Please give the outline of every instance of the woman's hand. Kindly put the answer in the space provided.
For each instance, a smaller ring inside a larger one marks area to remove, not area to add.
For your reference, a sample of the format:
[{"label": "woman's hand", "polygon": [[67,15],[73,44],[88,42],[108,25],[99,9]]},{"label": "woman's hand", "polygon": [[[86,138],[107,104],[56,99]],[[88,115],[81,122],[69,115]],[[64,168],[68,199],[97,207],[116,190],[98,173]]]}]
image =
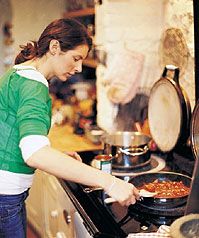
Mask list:
[{"label": "woman's hand", "polygon": [[137,202],[135,201],[141,198],[140,197],[138,189],[132,184],[112,176],[112,181],[108,187],[106,189],[105,187],[105,192],[111,197],[115,199],[117,201],[123,206],[128,206]]},{"label": "woman's hand", "polygon": [[68,152],[63,152],[66,154],[81,162],[82,162],[82,160],[80,156],[77,152],[71,151],[66,151]]}]

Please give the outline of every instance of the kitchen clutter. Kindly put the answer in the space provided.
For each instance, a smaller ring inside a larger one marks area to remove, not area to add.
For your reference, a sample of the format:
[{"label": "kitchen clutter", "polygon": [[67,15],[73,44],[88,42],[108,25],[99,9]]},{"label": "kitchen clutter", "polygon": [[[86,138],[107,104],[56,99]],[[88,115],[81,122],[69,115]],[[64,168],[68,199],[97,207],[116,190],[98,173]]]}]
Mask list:
[{"label": "kitchen clutter", "polygon": [[68,11],[73,11],[82,9],[92,7],[94,7],[94,0],[68,0],[68,2],[67,7]]},{"label": "kitchen clutter", "polygon": [[[86,135],[90,129],[90,126],[96,126],[96,91],[94,83],[91,82],[81,81],[78,79],[72,83],[69,79],[69,82],[61,83],[56,81],[52,83],[50,89],[52,101],[52,125],[62,125],[68,122],[74,129],[74,133],[82,135],[87,131]],[[95,136],[97,132],[93,131],[93,136]],[[97,140],[93,142],[98,143]],[[60,87],[63,90],[59,90]],[[97,128],[94,129],[97,130]]]},{"label": "kitchen clutter", "polygon": [[165,225],[162,225],[159,227],[157,232],[143,233],[135,233],[129,234],[127,238],[151,238],[149,237],[154,238],[173,238],[170,235],[170,227]]}]

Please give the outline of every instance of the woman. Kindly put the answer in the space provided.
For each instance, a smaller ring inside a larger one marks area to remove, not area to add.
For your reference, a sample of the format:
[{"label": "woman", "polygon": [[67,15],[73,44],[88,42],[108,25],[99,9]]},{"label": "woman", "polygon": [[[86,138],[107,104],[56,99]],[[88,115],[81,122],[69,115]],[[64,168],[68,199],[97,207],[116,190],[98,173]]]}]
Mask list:
[{"label": "woman", "polygon": [[[99,170],[95,169],[80,162],[77,155],[72,153],[67,155],[56,150],[51,147],[47,136],[50,128],[51,116],[51,101],[48,89],[48,81],[53,77],[57,77],[62,81],[66,81],[69,77],[82,71],[82,61],[86,58],[91,47],[91,40],[82,24],[74,20],[68,19],[59,19],[48,25],[39,38],[38,42],[29,43],[25,46],[21,46],[22,50],[15,59],[15,66],[8,71],[0,80],[0,134],[1,138],[0,147],[0,213],[1,220],[0,227],[0,237],[26,237],[26,221],[24,201],[28,195],[28,190],[31,186],[34,172],[35,169],[40,169],[61,178],[90,186],[102,187],[108,195],[114,198],[123,205],[133,204],[139,196],[138,191],[132,184],[125,182]],[[76,161],[73,157],[77,157]]]}]

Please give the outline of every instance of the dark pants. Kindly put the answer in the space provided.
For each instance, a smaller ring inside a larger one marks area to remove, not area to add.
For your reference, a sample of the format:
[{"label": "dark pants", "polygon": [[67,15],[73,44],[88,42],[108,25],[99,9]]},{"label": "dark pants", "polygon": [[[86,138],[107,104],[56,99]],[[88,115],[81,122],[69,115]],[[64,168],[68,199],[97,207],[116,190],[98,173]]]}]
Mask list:
[{"label": "dark pants", "polygon": [[26,236],[26,216],[25,199],[26,199],[28,195],[28,191],[18,195],[0,195],[0,238],[25,238]]}]

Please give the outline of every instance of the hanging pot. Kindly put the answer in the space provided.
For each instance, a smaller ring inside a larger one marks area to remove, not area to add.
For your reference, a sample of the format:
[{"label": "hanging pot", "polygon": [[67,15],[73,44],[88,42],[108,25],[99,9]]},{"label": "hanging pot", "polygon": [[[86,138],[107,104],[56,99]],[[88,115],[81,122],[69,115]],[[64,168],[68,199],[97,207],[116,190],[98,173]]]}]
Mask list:
[{"label": "hanging pot", "polygon": [[173,65],[167,65],[164,70],[162,76],[153,86],[150,93],[149,101],[148,114],[149,124],[151,135],[158,147],[161,151],[166,152],[170,151],[178,145],[186,144],[189,136],[189,131],[191,113],[191,109],[189,101],[187,96],[185,92],[179,84],[179,69]]},{"label": "hanging pot", "polygon": [[104,154],[107,154],[113,156],[112,165],[113,168],[123,169],[124,168],[135,168],[143,165],[150,162],[150,158],[149,141],[150,143],[151,139],[149,136],[144,134],[140,132],[118,131],[116,132],[111,134],[107,133],[104,134],[101,138],[104,148]]},{"label": "hanging pot", "polygon": [[198,187],[199,181],[199,99],[193,111],[191,122],[191,146],[195,160],[194,170],[192,176],[191,192],[189,196],[185,214],[198,213],[199,213],[199,205],[198,207],[199,199],[199,185]]}]

